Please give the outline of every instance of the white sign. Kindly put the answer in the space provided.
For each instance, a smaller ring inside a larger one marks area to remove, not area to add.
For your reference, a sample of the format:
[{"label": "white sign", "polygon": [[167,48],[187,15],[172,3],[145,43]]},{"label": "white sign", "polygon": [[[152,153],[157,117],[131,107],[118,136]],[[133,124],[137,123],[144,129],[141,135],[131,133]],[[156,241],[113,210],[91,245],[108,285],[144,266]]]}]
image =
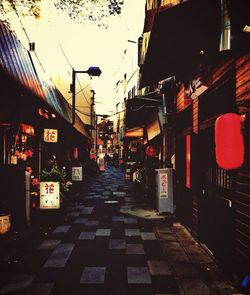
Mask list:
[{"label": "white sign", "polygon": [[72,167],[72,181],[83,181],[83,176],[82,167]]},{"label": "white sign", "polygon": [[59,182],[45,181],[44,182],[40,182],[40,209],[59,209],[60,207],[60,186]]},{"label": "white sign", "polygon": [[44,142],[49,142],[56,143],[58,140],[58,130],[56,129],[44,129]]},{"label": "white sign", "polygon": [[168,193],[167,195],[168,190],[167,175],[166,173],[161,173],[159,174],[160,180],[160,195],[161,199],[163,197],[168,197]]}]

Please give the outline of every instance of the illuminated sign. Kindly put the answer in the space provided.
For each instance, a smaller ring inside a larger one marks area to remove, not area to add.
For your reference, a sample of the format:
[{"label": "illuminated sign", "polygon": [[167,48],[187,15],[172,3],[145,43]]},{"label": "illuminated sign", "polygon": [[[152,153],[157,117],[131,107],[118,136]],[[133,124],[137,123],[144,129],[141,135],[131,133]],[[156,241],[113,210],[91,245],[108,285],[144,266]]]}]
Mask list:
[{"label": "illuminated sign", "polygon": [[72,167],[72,181],[83,181],[83,174],[82,167]]},{"label": "illuminated sign", "polygon": [[44,129],[44,142],[49,142],[56,143],[58,140],[58,130],[56,129]]},{"label": "illuminated sign", "polygon": [[163,197],[168,197],[167,192],[168,188],[167,184],[168,186],[167,179],[167,175],[166,173],[162,173],[161,175],[160,173],[160,195],[161,199]]},{"label": "illuminated sign", "polygon": [[59,182],[45,181],[44,182],[40,182],[40,209],[59,209],[60,207],[60,186]]}]

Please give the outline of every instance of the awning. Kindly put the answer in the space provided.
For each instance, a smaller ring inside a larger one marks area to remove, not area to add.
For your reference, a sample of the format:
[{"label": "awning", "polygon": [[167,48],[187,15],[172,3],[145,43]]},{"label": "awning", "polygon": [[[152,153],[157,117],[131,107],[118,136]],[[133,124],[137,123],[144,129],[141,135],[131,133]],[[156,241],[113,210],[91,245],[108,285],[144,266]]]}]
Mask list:
[{"label": "awning", "polygon": [[142,127],[136,127],[138,128],[127,129],[125,135],[125,137],[133,138],[138,137],[143,137],[144,133],[144,131]]},{"label": "awning", "polygon": [[[14,81],[23,87],[40,100],[45,103],[63,119],[70,123],[72,120],[72,110],[71,106],[56,87],[49,81],[45,81],[38,76],[30,54],[22,45],[13,32],[10,31],[2,21],[0,21],[0,68],[1,72],[10,77]],[[83,123],[76,113],[76,121],[74,128],[84,136],[89,137],[89,135]]]},{"label": "awning", "polygon": [[[187,75],[195,68],[202,58],[206,58],[215,54],[218,52],[220,35],[220,1],[202,0],[189,0],[165,10],[159,12],[155,17],[145,61],[141,71],[140,88],[147,86],[174,75],[181,79]],[[203,56],[199,53],[203,51]]]},{"label": "awning", "polygon": [[162,102],[161,97],[161,96],[162,95],[154,93],[154,98],[149,95],[149,97],[145,95],[146,96],[135,96],[134,98],[126,100],[125,127],[129,129],[145,126],[152,116],[153,113],[156,112],[158,113],[158,106],[160,106]]}]

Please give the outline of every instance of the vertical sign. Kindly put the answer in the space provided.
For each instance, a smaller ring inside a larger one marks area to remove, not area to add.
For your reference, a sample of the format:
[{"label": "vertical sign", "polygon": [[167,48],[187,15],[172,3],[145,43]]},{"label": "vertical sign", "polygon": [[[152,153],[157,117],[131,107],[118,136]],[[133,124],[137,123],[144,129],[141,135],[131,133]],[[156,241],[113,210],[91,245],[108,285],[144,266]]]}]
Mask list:
[{"label": "vertical sign", "polygon": [[160,181],[160,198],[167,197],[168,197],[168,188],[167,177],[167,173],[159,173]]},{"label": "vertical sign", "polygon": [[190,135],[187,135],[186,138],[186,188],[190,188],[190,161],[191,145],[191,140]]},{"label": "vertical sign", "polygon": [[105,171],[105,161],[103,157],[100,157],[99,160],[99,170],[101,171]]},{"label": "vertical sign", "polygon": [[59,209],[60,207],[60,187],[59,182],[45,181],[44,182],[40,182],[40,209]]},{"label": "vertical sign", "polygon": [[82,167],[72,167],[72,181],[83,181],[83,176]]},{"label": "vertical sign", "polygon": [[56,129],[44,129],[44,142],[49,142],[56,143],[58,140],[58,130]]}]

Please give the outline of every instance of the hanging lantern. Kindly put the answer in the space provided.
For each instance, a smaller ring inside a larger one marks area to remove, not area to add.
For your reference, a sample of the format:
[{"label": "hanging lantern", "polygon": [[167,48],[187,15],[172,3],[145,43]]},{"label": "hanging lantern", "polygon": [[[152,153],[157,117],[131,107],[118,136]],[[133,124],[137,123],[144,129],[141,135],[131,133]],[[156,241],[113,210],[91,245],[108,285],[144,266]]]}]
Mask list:
[{"label": "hanging lantern", "polygon": [[219,167],[226,170],[235,169],[240,168],[244,161],[244,142],[243,135],[241,129],[241,118],[239,114],[233,113],[228,113],[223,115],[222,115],[216,119],[215,126],[215,143],[216,161]]},{"label": "hanging lantern", "polygon": [[158,151],[156,147],[152,146],[147,146],[146,151],[146,155],[150,157],[157,157],[158,155]]},{"label": "hanging lantern", "polygon": [[78,149],[76,146],[73,151],[73,156],[76,160],[78,157]]}]

